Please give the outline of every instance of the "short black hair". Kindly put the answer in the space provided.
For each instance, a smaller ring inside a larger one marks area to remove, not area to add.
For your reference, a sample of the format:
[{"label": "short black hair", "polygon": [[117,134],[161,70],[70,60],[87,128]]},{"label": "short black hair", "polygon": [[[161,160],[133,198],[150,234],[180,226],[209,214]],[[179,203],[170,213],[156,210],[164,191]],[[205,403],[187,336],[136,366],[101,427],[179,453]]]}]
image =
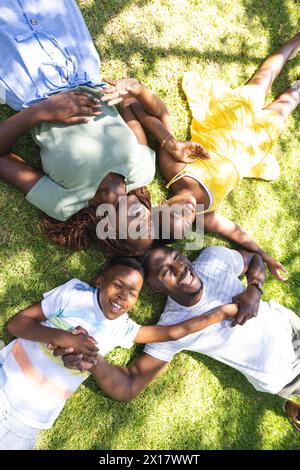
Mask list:
[{"label": "short black hair", "polygon": [[106,263],[103,269],[103,273],[104,273],[111,268],[118,265],[123,266],[125,266],[134,269],[140,273],[143,279],[145,278],[145,272],[143,267],[140,261],[134,257],[113,257]]},{"label": "short black hair", "polygon": [[145,251],[145,252],[140,258],[145,274],[146,278],[148,277],[149,273],[149,264],[150,256],[152,252],[159,248],[164,250],[166,252],[174,251],[175,249],[166,245],[162,245],[156,244],[157,245],[151,247]]}]

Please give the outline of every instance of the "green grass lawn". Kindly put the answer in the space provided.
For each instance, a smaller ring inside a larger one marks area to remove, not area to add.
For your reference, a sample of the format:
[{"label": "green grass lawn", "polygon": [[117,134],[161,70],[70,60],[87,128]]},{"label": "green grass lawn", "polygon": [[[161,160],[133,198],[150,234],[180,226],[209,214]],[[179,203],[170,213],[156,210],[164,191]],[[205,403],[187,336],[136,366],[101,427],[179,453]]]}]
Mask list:
[{"label": "green grass lawn", "polygon": [[[199,71],[204,78],[222,78],[233,86],[241,85],[252,75],[262,59],[299,29],[299,3],[295,0],[80,0],[79,4],[102,60],[102,78],[136,77],[155,91],[169,107],[176,136],[181,139],[189,138],[190,112],[179,85],[185,70]],[[256,392],[241,374],[209,358],[191,353],[178,354],[167,371],[133,402],[126,404],[116,402],[103,395],[91,377],[70,399],[52,429],[42,434],[38,444],[39,449],[295,449],[300,448],[300,436],[288,423],[282,410],[282,401],[279,397]],[[105,256],[95,248],[76,253],[51,245],[41,234],[38,211],[29,205],[19,193],[4,184],[0,184],[0,331],[6,341],[10,339],[5,330],[5,323],[17,311],[41,299],[42,293],[74,277],[90,282],[101,269]],[[265,299],[272,298],[300,314],[299,303],[299,109],[290,118],[274,151],[283,171],[276,182],[245,180],[221,206],[220,212],[239,223],[272,255],[283,262],[290,272],[288,283],[280,283],[269,277],[266,282]],[[132,316],[136,321],[147,324],[156,322],[163,308],[165,297],[155,295],[145,286]],[[300,75],[300,57],[289,63],[275,83],[269,101]],[[38,151],[29,134],[18,140],[14,150],[35,165],[39,165]],[[135,356],[138,351],[117,349],[107,358],[117,364],[124,364]],[[166,194],[159,172],[150,187],[154,201],[159,202]],[[206,236],[205,245],[227,243],[210,236]],[[10,111],[2,106],[1,118],[9,117]],[[189,255],[193,258],[198,254],[193,252]]]}]

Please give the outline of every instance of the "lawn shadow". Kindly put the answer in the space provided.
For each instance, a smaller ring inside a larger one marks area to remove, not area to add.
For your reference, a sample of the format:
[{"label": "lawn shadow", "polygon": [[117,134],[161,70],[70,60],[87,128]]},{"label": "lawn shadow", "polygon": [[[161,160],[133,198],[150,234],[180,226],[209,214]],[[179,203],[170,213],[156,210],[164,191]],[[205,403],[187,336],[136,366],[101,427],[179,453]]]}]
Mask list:
[{"label": "lawn shadow", "polygon": [[[288,8],[285,0],[272,0],[272,2],[264,1],[259,2],[256,0],[243,0],[243,4],[246,12],[249,18],[253,19],[255,18],[269,34],[268,55],[272,54],[272,53],[295,34],[297,25],[293,26]],[[289,71],[294,65],[295,61],[287,63],[272,87],[275,96],[277,96],[290,86]]]},{"label": "lawn shadow", "polygon": [[[199,364],[205,365],[218,380],[222,390],[235,390],[240,393],[241,405],[237,414],[237,410],[231,410],[232,403],[229,396],[225,396],[224,400],[218,396],[218,406],[223,405],[221,409],[213,409],[212,412],[219,415],[219,430],[221,449],[263,449],[263,437],[261,429],[263,419],[265,414],[270,410],[279,417],[285,418],[285,415],[282,409],[283,399],[278,396],[256,391],[243,375],[230,367],[207,356],[193,352],[188,352]],[[299,445],[299,439],[297,431],[292,429],[286,418],[285,427],[285,431],[289,436],[289,449],[297,449]],[[235,438],[230,443],[230,447],[228,447],[228,426],[236,428]],[[285,439],[279,443],[279,449],[287,448]],[[224,408],[229,412],[224,416],[221,412]],[[233,420],[236,422],[233,427]],[[222,436],[227,438],[222,440]]]},{"label": "lawn shadow", "polygon": [[[24,259],[29,253],[30,263],[29,269],[16,269],[14,273],[6,278],[4,287],[1,293],[0,308],[4,318],[9,319],[16,305],[21,308],[37,301],[36,292],[41,294],[73,277],[78,277],[89,282],[96,275],[103,264],[105,256],[94,248],[75,254],[70,251],[52,245],[44,238],[38,226],[39,221],[38,212],[13,190],[1,184],[10,205],[1,207],[0,255],[1,267],[11,266],[24,254]],[[185,393],[185,385],[174,365],[171,370],[174,375],[174,380],[170,389],[167,378],[171,375],[162,376],[145,391],[141,398],[129,404],[116,403],[99,393],[95,383],[91,378],[82,388],[84,392],[83,397],[92,398],[97,396],[97,413],[93,413],[94,399],[90,404],[82,402],[83,409],[87,408],[86,416],[80,411],[72,409],[73,398],[68,404],[53,429],[47,433],[49,446],[54,448],[66,445],[70,436],[85,427],[91,432],[90,448],[99,449],[114,448],[119,437],[130,428],[140,436],[141,446],[143,442],[143,426],[147,430],[148,419],[159,407],[163,407],[170,393],[174,394]],[[228,54],[208,48],[200,53],[197,48],[165,47],[152,48],[129,32],[123,42],[110,38],[100,54],[110,55],[125,62],[129,74],[140,77],[154,73],[159,60],[177,56],[183,63],[214,61],[223,65],[238,62],[245,65],[255,61],[259,62],[261,58],[247,52],[247,44],[241,42],[239,53]],[[281,417],[281,402],[279,398],[256,393],[243,376],[209,358],[192,353],[188,353],[194,360],[208,368],[217,378],[224,389],[242,390],[244,396],[243,407],[237,414],[237,418],[232,418],[231,414],[219,416],[220,430],[219,444],[225,448],[230,440],[221,438],[227,435],[226,427],[229,419],[236,419],[237,434],[236,442],[231,444],[231,448],[247,448],[248,434],[252,434],[251,448],[259,448],[263,442],[259,429],[261,418],[269,408]],[[276,1],[280,8],[280,16],[273,2],[261,2],[261,8],[257,9],[257,2],[245,0],[244,4],[250,17],[259,17],[261,22],[270,32],[269,52],[282,43],[281,28],[292,28],[285,2]],[[94,39],[110,20],[131,4],[146,5],[148,1],[114,0],[107,2],[99,0],[80,5]],[[41,167],[37,149],[29,133],[19,139],[13,150],[26,157],[34,166]],[[176,438],[176,430],[171,426],[174,436],[170,436],[170,442],[173,448],[190,448],[195,439],[196,431],[188,430],[184,439],[180,435]],[[286,437],[282,441],[282,448],[296,448],[296,431],[288,431]],[[286,204],[290,208],[298,198],[297,188],[286,195],[283,190],[282,205]],[[274,91],[282,91],[282,84],[287,82],[289,65],[275,84]],[[233,214],[238,221],[239,215],[239,202],[232,194],[230,198]],[[128,51],[140,55],[142,67],[135,66],[130,59]],[[299,252],[292,249],[284,261],[290,263]],[[253,190],[253,205],[256,209],[261,203],[258,194]],[[2,119],[14,113],[7,108],[2,108]],[[226,395],[222,409],[230,410],[230,402]],[[106,420],[107,425],[103,427],[96,423],[99,418]],[[291,280],[297,286],[298,274],[293,272]],[[116,437],[103,437],[107,428],[111,428],[109,434]],[[61,436],[61,426],[66,433],[65,441]],[[131,359],[135,356],[136,350],[129,354]],[[60,442],[56,436],[56,430],[59,430]],[[157,298],[151,301],[156,306]],[[253,216],[250,209],[248,215]],[[142,301],[146,300],[142,293]],[[211,390],[207,387],[208,395]]]}]

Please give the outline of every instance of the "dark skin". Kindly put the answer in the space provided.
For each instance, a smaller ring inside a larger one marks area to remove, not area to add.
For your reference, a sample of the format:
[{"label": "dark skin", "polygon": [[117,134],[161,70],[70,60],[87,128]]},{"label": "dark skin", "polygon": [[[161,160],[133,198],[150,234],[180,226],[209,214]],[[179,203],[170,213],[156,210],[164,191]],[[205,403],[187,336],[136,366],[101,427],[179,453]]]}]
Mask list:
[{"label": "dark skin", "polygon": [[[134,308],[143,284],[143,278],[140,272],[136,269],[119,264],[117,264],[105,270],[104,274],[98,277],[95,284],[98,288],[98,302],[102,312],[106,318],[112,321],[123,315]],[[144,343],[173,340],[179,339],[188,334],[200,331],[201,329],[225,319],[233,319],[237,313],[237,304],[229,304],[220,307],[205,315],[187,320],[178,324],[170,325],[157,325],[141,326],[138,331],[134,339],[134,343]],[[54,333],[43,326],[34,324],[32,329],[43,333],[43,336],[37,336],[44,339],[46,334],[51,335],[55,334],[55,340],[50,342],[51,348],[59,350],[61,347],[61,341],[57,339],[60,334],[60,330]],[[90,337],[82,327],[78,327],[68,334],[75,345],[80,340],[85,337],[87,341],[90,341]],[[14,323],[20,324],[20,318],[17,315],[17,319],[9,321],[9,330],[11,333],[21,337],[28,334],[27,339],[30,339],[31,331],[23,333],[22,325],[19,327],[14,326]],[[90,364],[97,364],[97,348],[86,354],[83,349],[77,350],[78,356],[85,360],[88,360]],[[72,352],[68,343],[68,352]],[[79,370],[85,370],[82,366]]]},{"label": "dark skin", "polygon": [[[211,232],[228,239],[239,245],[242,249],[255,252],[261,256],[267,264],[272,275],[279,280],[285,279],[280,271],[287,272],[283,265],[271,257],[236,223],[225,218],[214,211],[210,211],[203,215],[204,232]],[[196,216],[196,204],[202,204],[205,211],[209,206],[209,197],[203,186],[196,180],[188,176],[184,176],[171,185],[172,196],[165,203],[170,206],[173,204],[185,205],[190,203],[194,207],[187,220],[182,221],[182,227],[188,229],[194,221]],[[186,165],[179,161],[175,161],[172,155],[168,149],[165,147],[159,149],[158,156],[159,166],[162,174],[167,182],[184,169]],[[134,109],[136,115],[143,125],[147,126],[148,122],[145,116],[147,114],[140,104],[136,103]],[[169,116],[165,114],[161,117],[161,123],[171,135],[172,131]],[[155,132],[153,135],[158,138]]]},{"label": "dark skin", "polygon": [[[88,122],[87,116],[101,116],[101,103],[90,94],[78,91],[54,94],[49,98],[17,113],[0,124],[0,179],[19,190],[26,196],[31,189],[44,175],[43,171],[33,168],[19,156],[13,153],[11,149],[18,137],[43,122],[58,122],[72,125],[77,124],[83,124]],[[142,231],[147,231],[149,237],[142,239],[132,240],[132,246],[139,251],[145,250],[152,243],[151,232],[151,212],[143,205],[142,216],[129,216],[127,212],[133,205],[137,207],[141,205],[136,195],[130,195],[128,199],[128,205],[124,209],[117,208],[116,213],[122,225],[127,218],[127,226],[133,221],[140,223]],[[127,197],[124,176],[110,172],[102,181],[93,199],[89,201],[89,204],[109,203],[116,207],[121,196]],[[129,124],[137,138],[138,143],[145,143],[137,126],[133,127]],[[127,237],[129,244],[131,239]]]},{"label": "dark skin", "polygon": [[[136,303],[138,296],[143,284],[143,278],[137,270],[121,265],[116,265],[105,271],[105,275],[100,276],[95,283],[99,287],[98,296],[98,301],[101,309],[105,316],[110,320],[114,320],[125,313],[133,309]],[[193,332],[199,331],[209,325],[224,319],[231,319],[235,317],[237,312],[237,306],[233,304],[228,304],[216,310],[205,316],[194,318],[174,325],[166,326],[157,325],[141,326],[134,340],[135,343],[142,343],[172,340],[178,339]]]},{"label": "dark skin", "polygon": [[[40,302],[21,311],[10,320],[7,325],[7,330],[11,335],[22,338],[45,343],[51,343],[53,347],[70,349],[89,358],[92,362],[96,358],[98,350],[95,339],[88,335],[86,331],[79,327],[71,331],[66,331],[39,324],[46,320]],[[96,283],[99,288],[98,295],[98,300],[101,310],[108,319],[113,320],[133,308],[136,302],[143,283],[143,278],[137,270],[121,265],[116,265],[107,270],[104,275],[99,276]]]},{"label": "dark skin", "polygon": [[129,267],[121,265],[115,265],[105,271],[104,275],[98,277],[96,281],[96,285],[98,288],[98,300],[100,307],[106,318],[113,320],[133,309],[136,303],[138,296],[143,284],[143,277],[138,271]]},{"label": "dark skin", "polygon": [[66,331],[55,328],[52,328],[39,323],[46,320],[40,303],[37,303],[21,311],[11,318],[7,325],[8,332],[13,336],[20,337],[26,339],[43,343],[51,343],[56,347],[64,348],[75,351],[79,354],[81,354],[93,361],[94,357],[97,355],[98,347],[97,349],[95,339],[79,330],[74,333],[71,331]]},{"label": "dark skin", "polygon": [[[201,280],[194,270],[189,260],[178,252],[167,247],[154,249],[147,260],[148,281],[151,287],[154,292],[162,292],[167,295],[180,304],[188,307],[196,304],[202,298],[202,284]],[[231,326],[238,324],[242,325],[248,320],[257,314],[261,295],[258,289],[250,283],[257,282],[263,284],[265,277],[265,268],[262,258],[256,254],[241,250],[240,252],[243,257],[244,263],[244,269],[242,274],[246,274],[248,285],[246,291],[234,297],[232,301],[237,304],[239,308],[238,313]]]},{"label": "dark skin", "polygon": [[[196,155],[201,158],[210,158],[203,147],[197,150],[189,148],[182,149],[179,159],[177,153],[178,143],[172,134],[171,122],[167,108],[161,114],[153,114],[144,104],[142,99],[135,100],[139,95],[140,87],[136,85],[136,91],[127,90],[127,95],[121,81],[114,82],[115,88],[112,92],[114,101],[120,102],[129,94],[131,98],[129,105],[131,111],[142,125],[146,129],[161,143],[165,141],[165,135],[169,136],[168,140],[159,151],[159,167],[166,181],[170,180],[185,168],[185,164],[194,160]],[[237,224],[218,214],[214,210],[204,214],[204,228],[206,232],[211,232],[235,242],[243,249],[254,252],[260,255],[266,263],[272,275],[279,280],[285,280],[284,273],[288,272],[282,264],[270,256]],[[274,80],[278,76],[286,62],[299,48],[300,42],[300,33],[298,33],[263,62],[257,71],[247,84],[255,87],[266,95],[270,90]],[[192,204],[202,204],[205,211],[209,206],[209,197],[205,189],[199,182],[188,176],[185,176],[171,185],[173,195],[167,202],[168,206],[175,203],[185,205],[188,201]],[[285,121],[300,102],[300,85],[298,80],[297,84],[283,92],[276,100],[265,108],[277,112]],[[192,216],[188,215],[188,220],[182,222],[182,228],[188,228],[195,218],[195,208]],[[164,134],[161,125],[165,130]]]},{"label": "dark skin", "polygon": [[87,122],[87,116],[92,116],[101,114],[99,102],[89,95],[81,92],[69,92],[55,95],[28,108],[22,110],[0,124],[0,178],[7,183],[21,191],[25,196],[44,174],[43,172],[35,169],[29,165],[20,157],[10,151],[17,138],[37,125],[45,121],[56,122],[61,122],[70,124],[83,123]]},{"label": "dark skin", "polygon": [[[39,324],[46,319],[40,303],[36,304],[21,311],[17,314],[8,322],[7,329],[11,335],[22,338],[45,343],[51,343],[54,348],[65,348],[76,352],[87,357],[92,361],[96,358],[98,350],[95,339],[88,335],[86,331],[79,327],[71,331],[66,331]],[[97,286],[102,288],[98,290],[98,301],[104,314],[108,319],[112,320],[123,314],[134,307],[143,283],[143,278],[139,272],[134,269],[118,265],[112,267],[97,279]]]},{"label": "dark skin", "polygon": [[285,404],[285,411],[288,417],[291,424],[299,431],[300,431],[300,406],[298,403],[291,401],[293,400],[287,400]]},{"label": "dark skin", "polygon": [[[143,251],[149,247],[152,243],[151,232],[151,213],[149,209],[140,202],[136,195],[132,194],[127,196],[124,178],[120,175],[115,173],[110,173],[102,181],[94,197],[90,202],[90,205],[94,204],[98,205],[105,204],[110,204],[115,210],[115,217],[110,221],[109,216],[105,216],[105,222],[103,222],[103,228],[108,227],[110,223],[116,232],[117,236],[119,235],[119,227],[125,226],[129,228],[126,234],[126,239],[128,243],[138,251]],[[128,231],[130,230],[131,224],[138,228],[140,238],[131,241]],[[126,206],[119,205],[121,199],[126,197]],[[141,236],[146,233],[145,237]]]},{"label": "dark skin", "polygon": [[[32,167],[19,156],[13,153],[11,149],[18,137],[43,122],[59,122],[74,125],[88,122],[87,116],[101,116],[101,101],[83,91],[73,91],[54,95],[26,109],[22,110],[0,124],[0,179],[21,191],[26,196],[35,184],[44,176],[43,172]],[[152,244],[151,230],[151,212],[144,206],[140,211],[140,215],[128,215],[130,208],[134,206],[138,207],[140,203],[137,197],[133,195],[128,197],[128,206],[121,209],[118,205],[120,198],[127,196],[124,176],[114,173],[109,173],[101,182],[94,197],[89,201],[89,205],[96,204],[109,203],[116,208],[117,219],[122,227],[127,218],[127,227],[133,221],[137,227],[137,231],[141,233],[140,238],[131,238],[128,231],[127,236],[127,241],[136,251],[143,251]],[[136,87],[137,80],[126,79],[122,81],[122,87],[116,86],[117,93],[123,93],[124,89],[129,87],[131,91],[149,112],[158,118],[165,114],[165,104],[149,90],[143,87]],[[174,140],[166,143],[169,150],[173,149],[174,157],[184,161],[187,155],[202,153],[203,147],[198,144],[190,142],[178,142]],[[143,128],[128,107],[123,106],[122,116],[125,122],[135,135],[139,144],[147,145],[147,139]],[[123,100],[115,99],[115,81],[107,80],[112,86],[105,92],[102,101],[109,101],[110,106],[116,104]],[[158,119],[154,123],[155,128],[163,140],[168,134]]]},{"label": "dark skin", "polygon": [[[96,360],[98,350],[95,339],[88,335],[84,329],[79,327],[71,331],[67,331],[49,327],[41,324],[46,318],[42,310],[41,304],[37,303],[21,311],[17,314],[8,322],[7,327],[8,332],[12,335],[18,337],[44,343],[50,343],[55,348],[65,348],[66,350],[75,352],[87,358],[92,362]],[[99,276],[97,280],[97,286],[100,288],[98,292],[98,301],[102,311],[107,318],[111,320],[115,319],[134,307],[143,283],[143,278],[137,270],[122,266],[117,265],[112,267],[105,272],[105,275]]]},{"label": "dark skin", "polygon": [[[130,401],[136,396],[167,367],[167,363],[145,353],[140,354],[132,363],[123,367],[114,366],[106,362],[102,357],[98,356],[96,364],[91,364],[86,357],[79,357],[73,354],[67,354],[63,349],[54,350],[54,355],[63,356],[64,366],[76,369],[89,369],[94,376],[101,389],[112,398],[121,401]],[[148,259],[149,285],[156,291],[169,295],[177,302],[187,306],[195,305],[201,299],[202,291],[202,282],[192,268],[189,261],[175,250],[165,247],[153,249]],[[239,308],[235,321],[241,325],[257,314],[261,295],[257,288],[250,285],[243,293],[235,297],[235,301]],[[244,250],[240,252],[244,261],[244,271],[247,276],[248,283],[256,281],[263,283],[265,276],[265,268],[262,258],[258,255]]]}]

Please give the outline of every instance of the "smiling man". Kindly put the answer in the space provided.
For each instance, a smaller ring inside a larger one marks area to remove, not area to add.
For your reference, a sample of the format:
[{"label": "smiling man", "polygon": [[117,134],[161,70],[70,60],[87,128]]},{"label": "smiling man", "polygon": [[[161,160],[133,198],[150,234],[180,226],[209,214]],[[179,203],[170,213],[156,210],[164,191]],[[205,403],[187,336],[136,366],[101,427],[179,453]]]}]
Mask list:
[{"label": "smiling man", "polygon": [[[240,371],[257,390],[279,395],[287,399],[294,395],[300,397],[300,319],[291,311],[272,301],[268,302],[260,300],[263,292],[262,285],[265,279],[265,266],[260,255],[244,251],[239,252],[220,246],[215,246],[204,249],[193,263],[175,250],[167,247],[158,247],[150,251],[144,263],[149,284],[154,291],[164,293],[169,296],[164,311],[159,321],[159,325],[169,325],[204,314],[222,305],[232,302],[238,303],[239,313],[232,322],[224,321],[214,324],[199,332],[187,336],[179,340],[147,344],[142,354],[134,361],[126,367],[111,366],[100,355],[95,366],[71,354],[63,356],[66,367],[90,369],[100,387],[112,398],[122,401],[130,401],[144,389],[155,377],[161,373],[176,353],[186,350],[202,353],[226,364]],[[293,425],[300,430],[299,407],[294,401],[288,400],[285,404],[285,410]],[[239,276],[245,273],[247,278],[247,287],[240,281]],[[54,353],[60,356],[65,351],[59,350]]]}]

